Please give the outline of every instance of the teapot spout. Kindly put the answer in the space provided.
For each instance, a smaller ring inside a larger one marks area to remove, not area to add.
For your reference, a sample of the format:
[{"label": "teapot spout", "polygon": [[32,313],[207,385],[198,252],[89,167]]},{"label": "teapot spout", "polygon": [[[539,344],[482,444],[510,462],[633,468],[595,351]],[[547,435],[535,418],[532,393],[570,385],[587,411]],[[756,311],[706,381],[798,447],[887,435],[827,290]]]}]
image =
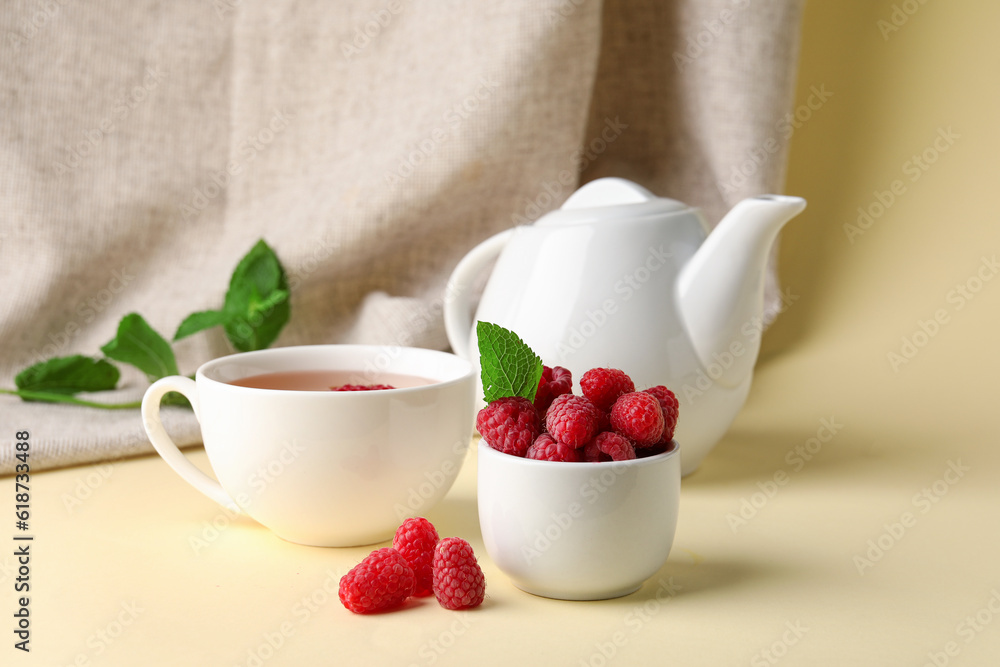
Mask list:
[{"label": "teapot spout", "polygon": [[769,252],[781,228],[807,206],[804,199],[790,196],[764,195],[740,201],[723,219],[681,271],[676,284],[679,314],[701,363],[716,383],[735,388],[749,379],[760,348],[766,268]]}]

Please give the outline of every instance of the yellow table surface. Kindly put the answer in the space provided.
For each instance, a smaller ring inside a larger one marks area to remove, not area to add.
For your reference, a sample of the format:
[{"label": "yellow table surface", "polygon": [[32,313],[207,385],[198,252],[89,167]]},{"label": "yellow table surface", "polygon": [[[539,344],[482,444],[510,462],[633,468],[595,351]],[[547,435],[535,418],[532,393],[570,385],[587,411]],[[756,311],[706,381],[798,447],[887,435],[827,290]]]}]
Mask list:
[{"label": "yellow table surface", "polygon": [[[564,664],[571,665],[637,664],[762,665],[787,654],[787,664],[923,664],[928,652],[944,652],[950,641],[964,665],[985,665],[1000,652],[1000,542],[997,538],[996,434],[932,415],[930,398],[912,407],[845,391],[845,378],[832,374],[834,354],[803,354],[768,362],[759,373],[753,398],[728,437],[695,474],[683,480],[680,521],[668,563],[636,594],[608,602],[563,602],[519,592],[491,563],[483,548],[476,513],[474,449],[451,493],[428,514],[443,536],[460,535],[473,542],[488,581],[488,600],[472,612],[448,612],[428,598],[394,613],[365,617],[345,611],[335,595],[338,579],[372,548],[307,548],[284,542],[251,520],[232,516],[192,489],[155,456],[33,475],[31,664],[60,665]],[[9,590],[14,574],[14,558],[5,549],[2,586]],[[13,482],[0,481],[0,498],[12,498]],[[814,438],[810,461],[794,452]],[[192,457],[208,470],[203,450]]]},{"label": "yellow table surface", "polygon": [[[675,545],[666,565],[637,594],[603,602],[561,602],[521,593],[493,566],[482,545],[477,521],[473,454],[447,497],[427,515],[443,534],[466,537],[476,549],[488,581],[488,601],[472,613],[448,612],[426,599],[394,613],[361,618],[346,611],[335,597],[337,580],[370,550],[308,548],[283,542],[250,520],[230,517],[153,456],[32,475],[31,655],[13,650],[14,512],[0,557],[1,613],[8,623],[0,663],[43,665],[535,665],[996,665],[1000,654],[1000,418],[998,412],[1000,280],[973,281],[1000,250],[996,213],[997,107],[998,3],[900,3],[916,10],[897,31],[881,31],[879,21],[893,19],[893,1],[856,1],[807,4],[797,105],[807,104],[811,86],[825,85],[834,95],[795,131],[786,191],[807,197],[811,205],[782,235],[782,281],[795,298],[767,335],[750,399],[728,434],[683,486]],[[906,191],[858,236],[845,229],[898,178]],[[936,158],[915,180],[905,167],[916,153]],[[929,155],[940,130],[960,135],[945,151]],[[903,353],[904,339],[922,342],[904,363],[894,364],[889,352]],[[0,479],[0,500],[13,510],[14,480]],[[971,299],[955,297],[959,284],[977,288]],[[928,323],[941,310],[948,317],[936,329]],[[208,470],[203,451],[193,451],[194,461]]]}]

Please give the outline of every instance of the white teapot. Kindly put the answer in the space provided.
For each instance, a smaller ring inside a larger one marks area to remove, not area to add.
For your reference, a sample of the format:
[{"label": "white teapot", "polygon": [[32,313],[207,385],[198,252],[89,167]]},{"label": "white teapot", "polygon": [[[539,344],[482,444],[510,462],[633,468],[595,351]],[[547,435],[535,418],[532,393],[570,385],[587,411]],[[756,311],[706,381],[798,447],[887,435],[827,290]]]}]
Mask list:
[{"label": "white teapot", "polygon": [[[728,428],[745,401],[760,345],[765,269],[770,248],[783,225],[806,207],[799,197],[765,195],[740,201],[710,234],[699,211],[680,202],[656,196],[635,183],[620,178],[602,178],[582,186],[563,205],[532,224],[504,231],[478,245],[458,264],[449,281],[445,309],[446,330],[454,352],[479,364],[475,321],[493,322],[516,332],[548,365],[568,367],[576,382],[590,367],[617,367],[630,375],[639,389],[662,384],[674,391],[681,405],[675,438],[681,444],[682,474],[693,472]],[[497,259],[473,317],[471,287],[490,261]]]}]

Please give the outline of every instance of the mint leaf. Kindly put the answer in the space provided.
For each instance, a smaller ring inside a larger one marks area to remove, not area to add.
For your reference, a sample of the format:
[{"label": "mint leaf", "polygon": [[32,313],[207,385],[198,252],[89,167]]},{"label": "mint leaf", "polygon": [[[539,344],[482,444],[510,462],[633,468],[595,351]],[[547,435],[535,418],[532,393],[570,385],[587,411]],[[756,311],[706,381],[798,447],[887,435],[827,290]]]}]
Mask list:
[{"label": "mint leaf", "polygon": [[290,308],[287,278],[275,252],[261,239],[242,259],[234,271],[225,298],[223,310],[225,317],[224,327],[227,336],[237,350],[244,351],[263,349],[272,344],[290,317]]},{"label": "mint leaf", "polygon": [[489,403],[499,398],[511,396],[520,396],[530,401],[534,399],[543,370],[542,360],[515,333],[496,324],[480,321],[477,325],[478,346],[480,353],[481,374],[485,401]]},{"label": "mint leaf", "polygon": [[289,293],[286,275],[276,255],[264,240],[260,240],[241,260],[233,272],[222,310],[203,311],[191,314],[182,322],[174,336],[175,341],[203,330],[220,325],[224,327],[227,336],[235,348],[240,351],[263,349],[271,345],[287,322],[290,315]]},{"label": "mint leaf", "polygon": [[135,366],[145,373],[151,382],[166,376],[178,374],[177,364],[172,350],[168,342],[159,334],[137,313],[131,313],[123,318],[119,324],[116,337],[100,348],[107,357]]},{"label": "mint leaf", "polygon": [[80,355],[52,358],[35,364],[21,371],[15,378],[15,386],[21,391],[68,395],[80,392],[94,392],[114,389],[121,375],[114,365],[103,359],[95,359]]},{"label": "mint leaf", "polygon": [[173,338],[176,341],[203,330],[226,323],[226,315],[223,311],[213,310],[194,312],[186,317],[177,330]]}]

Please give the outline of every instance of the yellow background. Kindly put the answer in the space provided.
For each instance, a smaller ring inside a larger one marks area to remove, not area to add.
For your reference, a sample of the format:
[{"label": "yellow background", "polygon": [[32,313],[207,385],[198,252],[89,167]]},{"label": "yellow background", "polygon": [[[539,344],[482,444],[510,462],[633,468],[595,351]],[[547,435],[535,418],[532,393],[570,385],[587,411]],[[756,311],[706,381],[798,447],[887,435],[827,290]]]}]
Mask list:
[{"label": "yellow background", "polygon": [[[933,655],[953,665],[992,665],[1000,653],[1000,585],[1000,496],[997,475],[1000,280],[991,280],[960,311],[947,295],[998,252],[997,212],[1000,99],[1000,3],[928,0],[898,30],[883,36],[877,21],[891,19],[893,2],[810,2],[806,8],[797,104],[807,104],[811,86],[824,86],[834,94],[794,134],[786,192],[807,197],[810,207],[786,229],[781,248],[782,281],[797,298],[767,333],[752,396],[727,437],[683,485],[680,521],[671,560],[638,594],[594,604],[552,601],[520,593],[495,569],[482,549],[475,509],[475,461],[471,457],[450,496],[429,514],[442,533],[472,540],[487,576],[489,599],[480,611],[455,615],[426,600],[397,613],[357,618],[322,590],[369,551],[307,548],[284,543],[247,519],[232,518],[188,487],[155,457],[34,475],[33,653],[25,656],[4,645],[3,664],[206,665],[266,664],[437,664],[922,665]],[[898,178],[907,188],[853,244],[844,230]],[[949,318],[908,362],[893,370],[888,358],[941,308]],[[942,127],[960,136],[915,183],[904,171],[906,162],[932,145]],[[0,557],[5,617],[10,620],[13,557]],[[870,550],[869,540],[891,545],[870,567],[856,561]],[[916,496],[935,484],[946,491],[932,503]],[[909,512],[912,518],[897,539],[887,528]],[[819,447],[808,461],[794,458],[813,438]],[[673,581],[677,594],[657,601],[661,583]],[[13,497],[13,480],[0,481],[0,498]],[[271,652],[262,646],[284,628],[289,630]],[[823,418],[838,425],[832,439],[821,428]],[[968,469],[958,478],[946,473],[950,462]],[[192,537],[210,538],[202,549],[192,546]],[[746,524],[732,523],[743,507]]]}]

